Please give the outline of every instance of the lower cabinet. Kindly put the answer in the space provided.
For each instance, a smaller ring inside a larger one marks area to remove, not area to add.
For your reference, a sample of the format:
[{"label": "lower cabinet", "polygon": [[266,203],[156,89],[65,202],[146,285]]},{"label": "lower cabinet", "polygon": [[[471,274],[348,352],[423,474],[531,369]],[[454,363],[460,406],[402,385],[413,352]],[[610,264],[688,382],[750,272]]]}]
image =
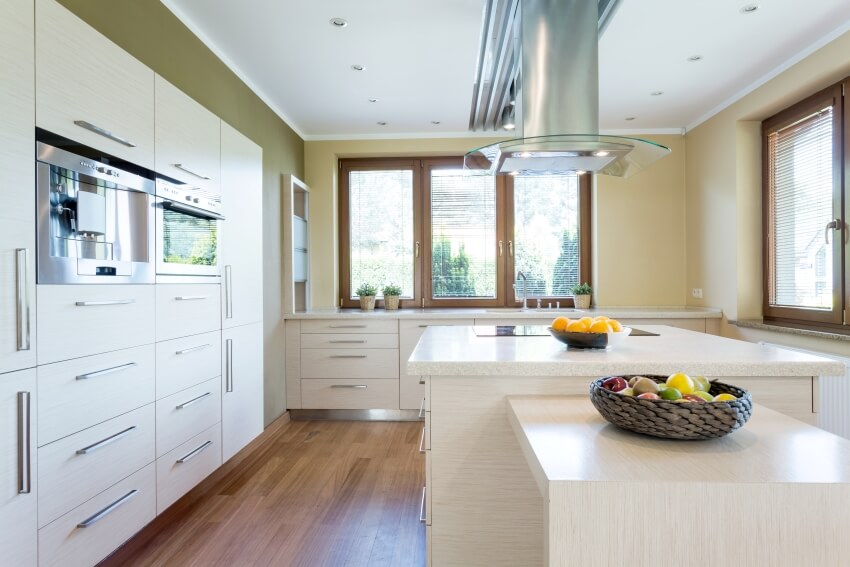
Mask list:
[{"label": "lower cabinet", "polygon": [[222,462],[226,461],[261,433],[264,427],[263,380],[263,341],[262,322],[222,330],[222,367],[223,371],[222,390]]},{"label": "lower cabinet", "polygon": [[156,463],[157,489],[157,514],[161,513],[200,482],[222,464],[221,448],[221,423],[216,424],[195,436],[158,459]]},{"label": "lower cabinet", "polygon": [[35,566],[37,558],[37,485],[35,423],[37,409],[36,400],[36,371],[32,369],[0,375],[0,552],[0,564],[25,567]]}]

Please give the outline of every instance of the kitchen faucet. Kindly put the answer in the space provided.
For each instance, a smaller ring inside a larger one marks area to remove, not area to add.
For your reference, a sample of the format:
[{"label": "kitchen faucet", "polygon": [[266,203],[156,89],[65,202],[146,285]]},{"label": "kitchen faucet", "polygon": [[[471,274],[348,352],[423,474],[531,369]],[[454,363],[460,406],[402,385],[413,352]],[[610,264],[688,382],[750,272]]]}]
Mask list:
[{"label": "kitchen faucet", "polygon": [[528,311],[527,300],[527,276],[521,271],[517,271],[517,278],[521,278],[523,283],[523,289],[522,306],[521,311]]}]

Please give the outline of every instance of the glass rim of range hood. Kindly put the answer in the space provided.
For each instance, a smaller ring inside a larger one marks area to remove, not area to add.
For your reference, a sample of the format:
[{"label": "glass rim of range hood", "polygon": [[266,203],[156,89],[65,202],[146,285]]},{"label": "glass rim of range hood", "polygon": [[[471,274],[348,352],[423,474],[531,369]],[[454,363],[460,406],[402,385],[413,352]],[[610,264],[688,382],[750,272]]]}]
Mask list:
[{"label": "glass rim of range hood", "polygon": [[628,177],[645,169],[653,163],[671,153],[669,148],[655,142],[633,137],[591,134],[565,134],[511,139],[470,150],[464,157],[464,173],[468,175],[501,175],[542,176],[572,173],[591,172],[620,177]]}]

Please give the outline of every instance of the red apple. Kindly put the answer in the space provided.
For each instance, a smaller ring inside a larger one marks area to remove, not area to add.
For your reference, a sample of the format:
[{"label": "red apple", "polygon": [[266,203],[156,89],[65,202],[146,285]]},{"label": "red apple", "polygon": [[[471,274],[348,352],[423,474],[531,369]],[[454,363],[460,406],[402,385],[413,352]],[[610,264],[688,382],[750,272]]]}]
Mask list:
[{"label": "red apple", "polygon": [[602,382],[602,387],[607,390],[614,392],[618,392],[627,388],[628,384],[624,378],[620,377],[610,377]]},{"label": "red apple", "polygon": [[681,398],[691,402],[702,403],[706,403],[706,400],[699,396],[695,394],[686,394]]},{"label": "red apple", "polygon": [[661,399],[659,395],[654,393],[648,392],[641,394],[637,396],[638,399],[642,399],[659,400]]}]

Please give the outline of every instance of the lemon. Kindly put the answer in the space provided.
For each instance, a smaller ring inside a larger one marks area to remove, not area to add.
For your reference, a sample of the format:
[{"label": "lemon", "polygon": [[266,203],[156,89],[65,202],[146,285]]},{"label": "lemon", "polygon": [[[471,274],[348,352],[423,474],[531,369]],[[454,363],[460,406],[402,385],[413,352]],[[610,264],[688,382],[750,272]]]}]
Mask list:
[{"label": "lemon", "polygon": [[594,333],[607,333],[611,331],[610,327],[606,321],[601,320],[593,322],[589,329],[589,332]]},{"label": "lemon", "polygon": [[608,317],[603,315],[599,315],[599,316],[594,317],[594,321],[608,321],[609,319]]},{"label": "lemon", "polygon": [[570,321],[567,317],[560,316],[553,320],[551,325],[552,329],[556,331],[565,331],[569,325]]},{"label": "lemon", "polygon": [[588,329],[593,323],[593,319],[589,316],[585,316],[580,319],[584,324]]},{"label": "lemon", "polygon": [[568,323],[566,330],[570,332],[576,332],[583,333],[588,331],[588,325],[582,320],[573,320]]},{"label": "lemon", "polygon": [[623,328],[622,324],[618,321],[614,319],[609,319],[608,322],[611,326],[613,331],[616,332],[622,332]]},{"label": "lemon", "polygon": [[733,401],[737,400],[737,399],[734,395],[727,393],[721,393],[714,397],[712,401],[718,402]]},{"label": "lemon", "polygon": [[670,375],[666,381],[666,383],[669,387],[677,389],[683,395],[694,393],[695,389],[694,381],[687,374],[680,372]]}]

